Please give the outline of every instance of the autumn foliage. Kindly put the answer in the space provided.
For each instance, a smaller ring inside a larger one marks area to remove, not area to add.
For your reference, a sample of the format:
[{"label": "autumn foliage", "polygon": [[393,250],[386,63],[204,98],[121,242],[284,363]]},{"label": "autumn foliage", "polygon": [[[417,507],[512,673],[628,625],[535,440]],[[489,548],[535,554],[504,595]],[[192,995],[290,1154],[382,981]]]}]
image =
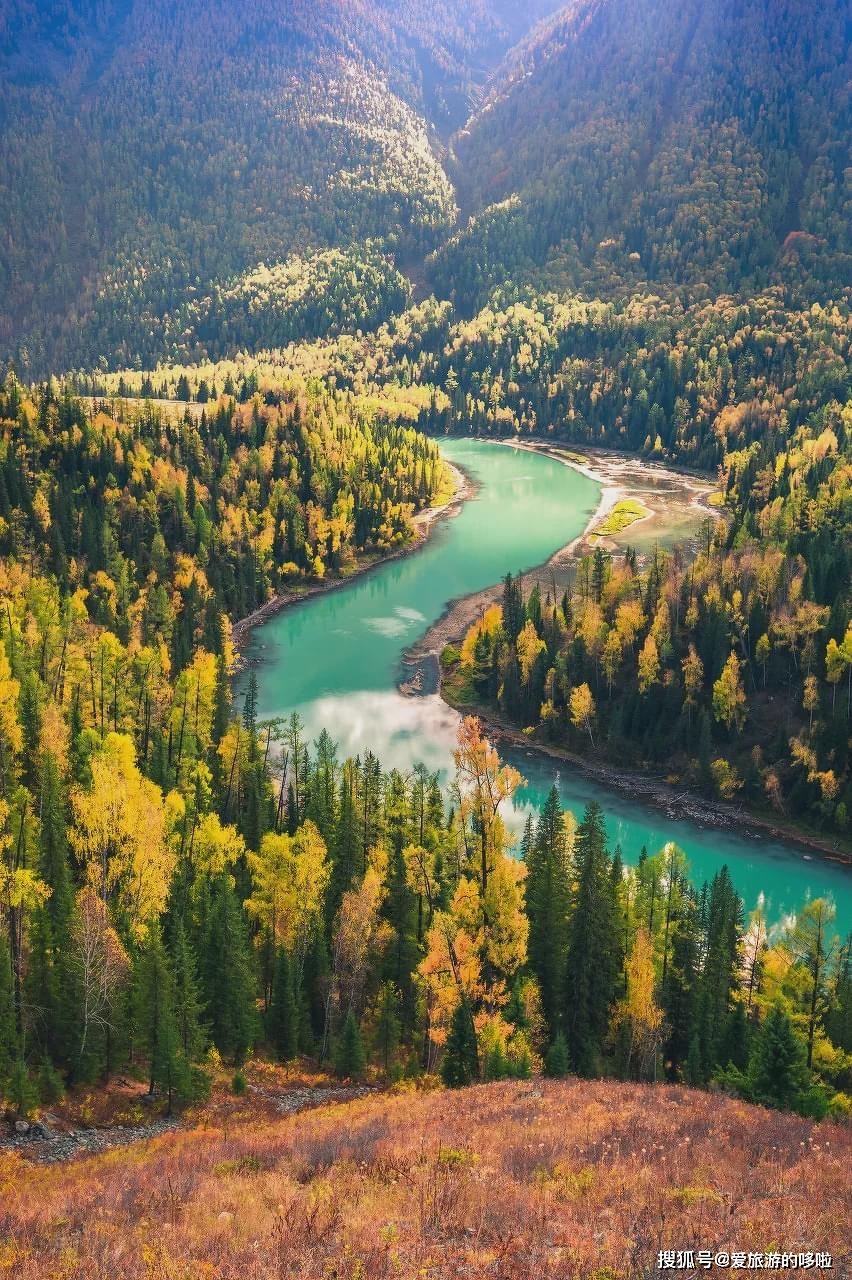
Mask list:
[{"label": "autumn foliage", "polygon": [[588,1280],[603,1276],[631,1280],[655,1276],[661,1248],[830,1252],[836,1277],[849,1274],[852,1132],[746,1105],[677,1088],[567,1081],[498,1084],[452,1093],[376,1097],[291,1118],[171,1134],[153,1142],[58,1169],[33,1167],[12,1156],[0,1159],[0,1273],[27,1280],[67,1274],[83,1280],[167,1280],[187,1276],[234,1280],[331,1277],[495,1276],[503,1280]]}]

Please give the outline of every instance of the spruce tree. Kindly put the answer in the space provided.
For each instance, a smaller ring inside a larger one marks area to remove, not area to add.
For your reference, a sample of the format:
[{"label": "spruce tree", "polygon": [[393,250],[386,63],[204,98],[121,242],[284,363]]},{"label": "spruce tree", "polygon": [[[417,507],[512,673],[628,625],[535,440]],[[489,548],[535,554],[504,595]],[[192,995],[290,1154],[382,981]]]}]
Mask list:
[{"label": "spruce tree", "polygon": [[70,1019],[74,1005],[73,978],[70,969],[70,929],[74,903],[66,834],[68,822],[61,779],[55,758],[51,753],[44,753],[41,762],[41,820],[39,836],[38,867],[40,878],[51,890],[50,896],[34,911],[30,935],[29,962],[26,981],[28,1004],[34,1015],[36,1038],[48,1056],[55,1062],[69,1065],[73,1035]]},{"label": "spruce tree", "polygon": [[295,1058],[299,1051],[299,1011],[294,989],[293,968],[286,947],[278,947],[276,957],[272,995],[267,1021],[269,1040],[279,1059],[286,1062]]},{"label": "spruce tree", "polygon": [[314,934],[304,961],[300,989],[295,992],[299,1011],[299,1048],[302,1053],[312,1054],[316,1043],[322,1041],[325,1025],[327,988],[330,978],[330,963],[324,929],[318,928]]},{"label": "spruce tree", "polygon": [[526,909],[529,920],[528,959],[531,970],[538,980],[544,1014],[552,1033],[561,1025],[563,1010],[563,986],[567,949],[570,890],[566,833],[557,787],[553,786],[547,798],[534,833],[530,830],[524,840],[527,868],[526,895]]},{"label": "spruce tree", "polygon": [[188,1091],[189,1083],[188,1065],[180,1050],[180,1034],[174,1006],[174,982],[159,927],[152,925],[137,965],[135,998],[136,1008],[136,1023],[142,1047],[148,1058],[149,1092],[152,1096],[157,1085],[166,1092],[170,1114],[174,1095]]},{"label": "spruce tree", "polygon": [[470,1084],[479,1078],[479,1062],[476,1035],[469,1002],[463,995],[454,1013],[441,1067],[441,1075],[445,1084],[450,1087],[462,1087]]},{"label": "spruce tree", "polygon": [[0,1091],[9,1086],[19,1055],[19,1044],[15,1024],[13,982],[8,943],[4,936],[0,934]]},{"label": "spruce tree", "polygon": [[188,1062],[197,1061],[203,1053],[206,1039],[206,1032],[202,1022],[203,1004],[195,957],[183,925],[180,921],[175,928],[171,948],[174,989],[174,1011],[177,1024],[181,1051]]},{"label": "spruce tree", "polygon": [[847,1052],[852,1052],[852,935],[850,935],[839,954],[833,984],[832,1001],[827,1019],[826,1030],[833,1044]]},{"label": "spruce tree", "polygon": [[211,885],[199,952],[202,988],[212,1041],[223,1056],[240,1065],[254,1042],[256,1021],[255,1004],[255,983],[250,949],[242,913],[228,876],[221,876]]},{"label": "spruce tree", "polygon": [[727,1018],[723,1034],[719,1043],[718,1055],[720,1063],[725,1067],[732,1066],[740,1070],[744,1070],[749,1059],[750,1032],[744,1004],[738,1000]]},{"label": "spruce tree", "polygon": [[668,1032],[663,1049],[663,1054],[668,1078],[673,1081],[679,1079],[687,1061],[695,1032],[699,976],[698,971],[700,940],[697,904],[693,893],[689,892],[684,897],[679,915],[673,923],[671,937],[671,951],[660,993],[660,1003],[665,1015]]},{"label": "spruce tree", "polygon": [[733,886],[727,867],[723,866],[714,878],[707,902],[707,916],[705,956],[699,991],[697,1014],[697,1029],[700,1040],[702,1062],[708,1075],[717,1066],[725,1066],[720,1057],[721,1043],[738,982],[739,946],[742,929],[742,904]]},{"label": "spruce tree", "polygon": [[544,1061],[544,1069],[547,1076],[553,1078],[560,1078],[568,1075],[569,1065],[568,1045],[563,1033],[559,1031],[550,1045],[546,1053]]},{"label": "spruce tree", "polygon": [[400,1000],[398,991],[392,982],[386,982],[381,985],[376,1005],[376,1024],[374,1036],[374,1048],[380,1058],[384,1072],[388,1073],[393,1059],[399,1047],[401,1032],[401,1025],[398,1013]]},{"label": "spruce tree", "polygon": [[335,1073],[341,1078],[358,1079],[363,1075],[366,1067],[366,1055],[358,1023],[353,1012],[349,1011],[335,1049],[334,1060]]},{"label": "spruce tree", "polygon": [[576,898],[569,927],[565,983],[565,1020],[572,1066],[580,1074],[590,1075],[598,1069],[603,1044],[609,1025],[609,1011],[615,995],[620,947],[602,810],[596,802],[591,802],[576,833],[577,888]]},{"label": "spruce tree", "polygon": [[420,958],[417,942],[417,899],[408,882],[407,870],[400,841],[394,841],[395,847],[391,855],[387,878],[388,890],[381,912],[393,931],[393,938],[386,950],[383,968],[383,976],[400,996],[407,1028],[411,1028],[415,1020],[416,995],[414,978]]},{"label": "spruce tree", "polygon": [[747,1095],[750,1100],[773,1108],[789,1110],[797,1107],[808,1087],[809,1073],[806,1064],[806,1048],[795,1032],[791,1019],[779,1004],[774,1004],[768,1012],[755,1038],[746,1075]]}]

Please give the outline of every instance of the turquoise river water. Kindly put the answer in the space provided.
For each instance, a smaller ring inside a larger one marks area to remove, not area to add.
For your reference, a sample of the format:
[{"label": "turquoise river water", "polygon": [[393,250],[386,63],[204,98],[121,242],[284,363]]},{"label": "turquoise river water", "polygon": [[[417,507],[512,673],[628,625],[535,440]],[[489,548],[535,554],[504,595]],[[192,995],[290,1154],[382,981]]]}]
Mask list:
[{"label": "turquoise river water", "polygon": [[[408,770],[418,760],[447,774],[459,718],[438,696],[406,697],[398,692],[402,655],[444,611],[448,601],[498,582],[506,573],[533,568],[581,533],[598,504],[601,489],[594,481],[548,457],[480,442],[462,440],[445,443],[444,454],[478,480],[478,491],[457,516],[437,523],[425,547],[408,557],[392,561],[342,587],[289,607],[255,630],[246,654],[258,673],[260,717],[267,719],[299,712],[312,739],[326,726],[338,744],[341,758],[371,749],[386,765]],[[517,831],[531,805],[538,806],[555,780],[564,804],[580,816],[587,802],[596,798],[605,809],[611,845],[619,844],[627,862],[635,862],[643,845],[652,853],[672,839],[685,850],[697,884],[727,863],[748,910],[762,898],[769,917],[778,922],[810,897],[830,895],[836,905],[839,931],[852,929],[852,869],[782,843],[670,819],[666,814],[582,777],[576,771],[535,751],[503,750],[504,757],[521,770],[528,783],[519,791],[510,821]]]}]

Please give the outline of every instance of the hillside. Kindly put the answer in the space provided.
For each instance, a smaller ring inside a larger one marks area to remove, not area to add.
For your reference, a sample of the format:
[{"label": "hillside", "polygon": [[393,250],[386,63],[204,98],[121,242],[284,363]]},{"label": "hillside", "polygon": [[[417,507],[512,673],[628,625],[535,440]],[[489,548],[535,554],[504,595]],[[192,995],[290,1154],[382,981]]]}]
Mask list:
[{"label": "hillside", "polygon": [[441,253],[432,273],[438,291],[472,309],[497,283],[524,276],[602,291],[632,290],[649,282],[686,287],[692,295],[758,288],[777,279],[791,285],[817,280],[836,289],[852,281],[852,233],[848,161],[852,132],[849,97],[851,16],[847,0],[831,0],[816,7],[804,0],[725,0],[712,4],[690,0],[574,0],[510,59],[485,103],[455,140],[453,174],[462,206],[476,221]]},{"label": "hillside", "polygon": [[[0,349],[25,376],[74,367],[150,363],[161,356],[182,354],[185,328],[214,285],[227,290],[245,273],[304,251],[374,241],[405,258],[435,247],[455,220],[453,190],[437,158],[437,138],[464,121],[471,96],[514,39],[551,5],[543,0],[526,7],[521,26],[505,3],[409,0],[405,5],[267,0],[248,8],[231,0],[175,5],[162,0],[110,0],[34,6],[15,0],[0,12],[0,167],[5,175],[0,196]],[[236,340],[252,342],[251,330]]]},{"label": "hillside", "polygon": [[686,1089],[571,1082],[513,1083],[437,1095],[378,1097],[285,1119],[174,1133],[140,1147],[57,1168],[28,1167],[17,1157],[0,1157],[0,1261],[20,1280],[75,1274],[95,1280],[214,1275],[220,1280],[298,1277],[492,1277],[521,1280],[534,1276],[578,1280],[655,1277],[660,1249],[783,1255],[803,1253],[831,1253],[836,1280],[852,1275],[852,1187],[848,1177],[852,1132],[717,1098],[708,1109],[705,1097]]}]

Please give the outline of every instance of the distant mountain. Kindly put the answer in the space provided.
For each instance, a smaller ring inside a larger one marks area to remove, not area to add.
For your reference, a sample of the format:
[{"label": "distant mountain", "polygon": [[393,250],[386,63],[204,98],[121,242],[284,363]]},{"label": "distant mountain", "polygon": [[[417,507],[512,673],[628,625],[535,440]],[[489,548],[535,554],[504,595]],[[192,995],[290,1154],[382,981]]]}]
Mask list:
[{"label": "distant mountain", "polygon": [[493,285],[525,275],[603,292],[650,282],[713,292],[759,287],[770,281],[827,280],[834,289],[852,282],[852,59],[852,4],[845,0],[654,0],[574,0],[510,59],[481,107],[456,139],[452,168],[463,208],[477,219],[438,256],[432,275],[438,288],[473,309]]},{"label": "distant mountain", "polygon": [[515,40],[555,4],[534,0],[520,15],[506,0],[402,0],[255,0],[249,6],[238,0],[7,0],[0,17],[0,354],[16,353],[24,374],[99,362],[133,364],[192,349],[163,319],[205,301],[212,287],[230,289],[245,273],[301,252],[375,241],[402,259],[421,257],[444,237],[456,218],[453,192],[438,158],[440,138],[462,123],[483,83]]},{"label": "distant mountain", "polygon": [[782,285],[797,308],[852,285],[852,0],[575,0],[557,13],[555,0],[254,0],[7,0],[0,16],[0,359],[12,356],[25,378],[73,368],[149,367],[164,359],[185,363],[294,340],[375,327],[406,305],[413,281],[471,315],[502,285],[512,297],[527,284],[611,298],[644,290],[692,300]]}]

